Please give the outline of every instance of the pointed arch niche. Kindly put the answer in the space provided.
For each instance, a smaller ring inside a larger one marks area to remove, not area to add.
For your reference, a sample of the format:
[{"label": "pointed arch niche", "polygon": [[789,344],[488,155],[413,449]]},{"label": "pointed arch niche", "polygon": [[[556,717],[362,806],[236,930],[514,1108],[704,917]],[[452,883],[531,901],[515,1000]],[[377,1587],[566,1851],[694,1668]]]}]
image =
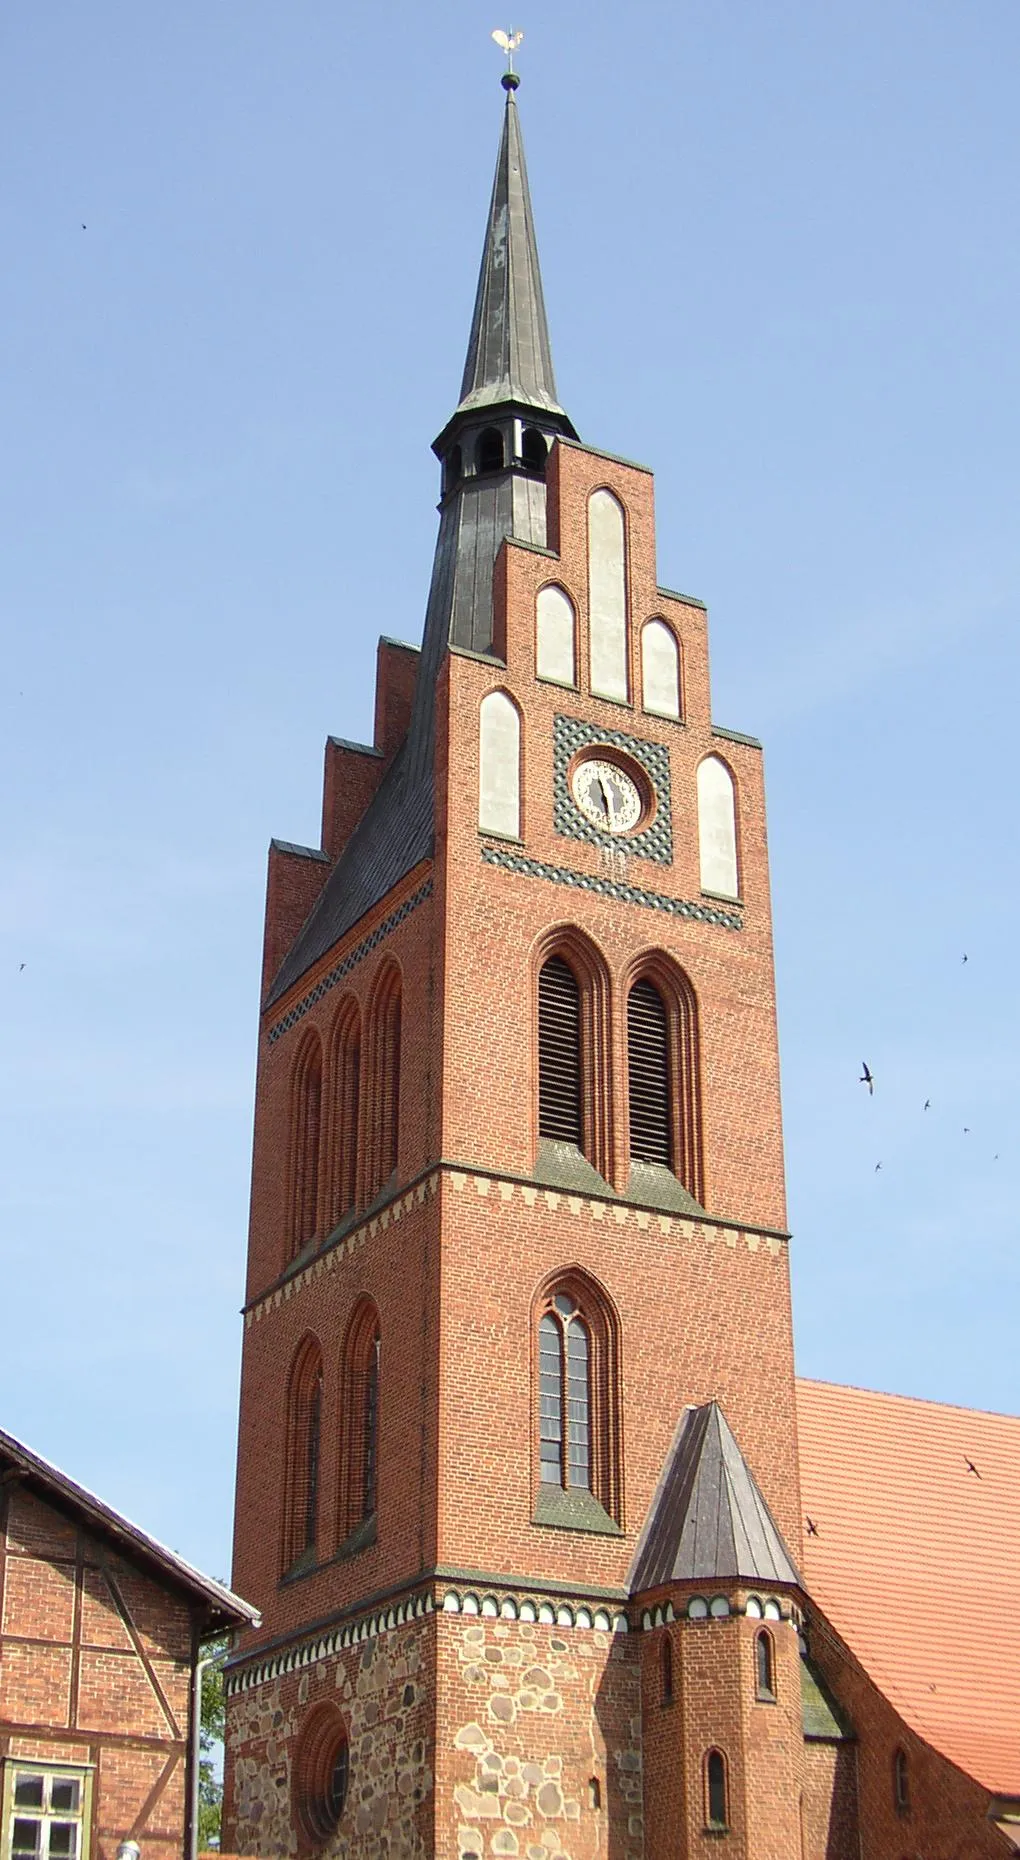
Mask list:
[{"label": "pointed arch niche", "polygon": [[701,889],[724,898],[736,899],[740,897],[737,845],[736,791],[732,772],[719,756],[710,755],[700,763],[697,772],[697,792]]},{"label": "pointed arch niche", "polygon": [[369,1297],[359,1300],[350,1319],[343,1348],[341,1380],[341,1442],[339,1516],[340,1547],[350,1551],[375,1541],[378,1478],[381,1330],[378,1308]]},{"label": "pointed arch niche", "polygon": [[360,1153],[358,1171],[360,1181],[357,1199],[358,1207],[369,1207],[398,1169],[401,1071],[402,990],[400,973],[394,962],[386,962],[377,977],[367,1015],[367,1027]]},{"label": "pointed arch niche", "polygon": [[589,623],[590,686],[592,693],[622,702],[628,701],[626,549],[624,509],[613,493],[603,487],[590,494],[588,509]]},{"label": "pointed arch niche", "polygon": [[576,618],[573,604],[564,590],[556,584],[548,584],[539,590],[536,601],[536,674],[538,678],[569,687],[576,686]]},{"label": "pointed arch niche", "polygon": [[321,1041],[316,1033],[308,1032],[299,1047],[292,1080],[290,1250],[292,1256],[317,1235],[319,1221],[319,1191],[323,1078],[323,1058]]},{"label": "pointed arch niche", "polygon": [[644,624],[641,633],[642,702],[644,710],[651,714],[679,720],[682,713],[681,704],[680,653],[678,641],[671,628],[660,618],[652,618]]},{"label": "pointed arch niche", "polygon": [[328,1224],[331,1230],[347,1217],[357,1205],[357,1175],[361,1085],[361,1015],[356,999],[348,994],[342,1001],[335,1017],[331,1036],[329,1073],[331,1105],[331,1177]]},{"label": "pointed arch niche", "polygon": [[307,1335],[294,1356],[288,1385],[282,1564],[283,1572],[315,1563],[319,1533],[320,1474],[323,1395],[323,1361],[321,1348],[315,1336]]},{"label": "pointed arch niche", "polygon": [[481,702],[479,716],[479,787],[478,824],[481,831],[516,839],[520,837],[520,792],[521,718],[516,705],[506,692],[494,689]]}]

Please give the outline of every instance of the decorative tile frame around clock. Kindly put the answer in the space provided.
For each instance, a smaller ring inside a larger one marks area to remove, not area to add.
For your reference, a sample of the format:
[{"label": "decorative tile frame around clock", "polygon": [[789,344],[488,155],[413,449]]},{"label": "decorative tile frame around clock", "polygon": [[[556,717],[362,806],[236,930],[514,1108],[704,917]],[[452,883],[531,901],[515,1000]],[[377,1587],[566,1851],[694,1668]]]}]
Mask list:
[{"label": "decorative tile frame around clock", "polygon": [[[616,851],[623,850],[663,864],[672,864],[671,796],[669,751],[663,744],[646,741],[561,714],[554,717],[554,758],[553,813],[556,832]],[[622,750],[643,766],[654,789],[657,803],[655,816],[646,829],[623,838],[601,831],[584,816],[571,795],[567,775],[568,767],[579,750],[602,745]]]}]

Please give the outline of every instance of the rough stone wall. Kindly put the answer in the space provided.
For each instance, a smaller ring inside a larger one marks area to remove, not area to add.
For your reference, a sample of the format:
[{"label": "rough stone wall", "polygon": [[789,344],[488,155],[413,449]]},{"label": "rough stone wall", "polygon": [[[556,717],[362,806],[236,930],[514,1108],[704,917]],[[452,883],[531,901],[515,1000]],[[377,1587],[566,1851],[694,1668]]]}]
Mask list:
[{"label": "rough stone wall", "polygon": [[410,1860],[430,1852],[433,1780],[431,1750],[431,1680],[434,1669],[434,1618],[415,1622],[344,1650],[341,1654],[228,1698],[223,1847],[244,1855],[277,1856],[296,1853],[301,1845],[293,1806],[293,1781],[303,1727],[313,1709],[326,1701],[337,1704],[347,1725],[350,1747],[350,1778],[347,1804],[335,1839],[320,1851],[343,1860]]},{"label": "rough stone wall", "polygon": [[644,1860],[639,1652],[635,1637],[537,1624],[440,1615],[438,1657],[436,1860],[487,1860],[490,1855],[514,1860],[593,1860],[596,1855],[622,1860]]}]

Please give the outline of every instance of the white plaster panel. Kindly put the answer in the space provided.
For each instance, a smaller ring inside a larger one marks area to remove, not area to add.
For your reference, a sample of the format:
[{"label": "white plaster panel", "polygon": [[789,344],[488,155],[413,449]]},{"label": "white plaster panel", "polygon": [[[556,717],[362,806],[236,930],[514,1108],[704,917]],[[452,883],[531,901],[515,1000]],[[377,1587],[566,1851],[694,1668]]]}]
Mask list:
[{"label": "white plaster panel", "polygon": [[487,694],[480,707],[479,827],[483,830],[518,838],[520,826],[520,718],[516,707],[505,693],[497,691]]},{"label": "white plaster panel", "polygon": [[669,627],[660,620],[654,619],[647,622],[642,631],[642,684],[643,706],[646,712],[665,717],[679,719],[681,713],[680,702],[679,655],[676,639]]},{"label": "white plaster panel", "polygon": [[575,619],[573,606],[565,592],[557,586],[549,585],[540,589],[537,599],[536,626],[536,669],[538,677],[571,686],[575,685]]},{"label": "white plaster panel", "polygon": [[627,630],[624,515],[618,500],[608,490],[600,489],[589,498],[589,576],[590,680],[592,693],[624,701],[628,699],[627,656]]},{"label": "white plaster panel", "polygon": [[701,889],[729,898],[739,898],[736,839],[735,800],[733,781],[729,771],[719,757],[709,756],[698,767],[697,778],[700,864]]}]

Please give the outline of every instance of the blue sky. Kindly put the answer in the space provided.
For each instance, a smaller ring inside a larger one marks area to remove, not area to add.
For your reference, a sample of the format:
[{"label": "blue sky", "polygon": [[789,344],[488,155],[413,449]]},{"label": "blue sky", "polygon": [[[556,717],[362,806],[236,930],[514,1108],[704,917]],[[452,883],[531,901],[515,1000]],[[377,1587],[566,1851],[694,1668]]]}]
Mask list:
[{"label": "blue sky", "polygon": [[[0,33],[0,236],[2,240],[0,534],[2,868],[0,872],[0,1184],[7,1320],[0,1360],[0,1421],[214,1574],[227,1573],[265,853],[269,836],[316,841],[324,736],[370,736],[375,636],[419,637],[435,530],[436,468],[428,447],[456,400],[500,121],[498,15],[462,0],[435,9],[181,0],[172,8],[54,0],[7,11]],[[609,6],[564,0],[526,16],[520,99],[561,395],[584,439],[655,467],[661,579],[709,602],[716,720],[765,739],[799,1362],[804,1373],[990,1408],[1017,1406],[1019,1015],[1016,982],[1015,762],[1020,576],[1017,317],[1020,13],[1015,0],[877,0]],[[865,1056],[879,1081],[872,1100],[856,1082]]]}]

